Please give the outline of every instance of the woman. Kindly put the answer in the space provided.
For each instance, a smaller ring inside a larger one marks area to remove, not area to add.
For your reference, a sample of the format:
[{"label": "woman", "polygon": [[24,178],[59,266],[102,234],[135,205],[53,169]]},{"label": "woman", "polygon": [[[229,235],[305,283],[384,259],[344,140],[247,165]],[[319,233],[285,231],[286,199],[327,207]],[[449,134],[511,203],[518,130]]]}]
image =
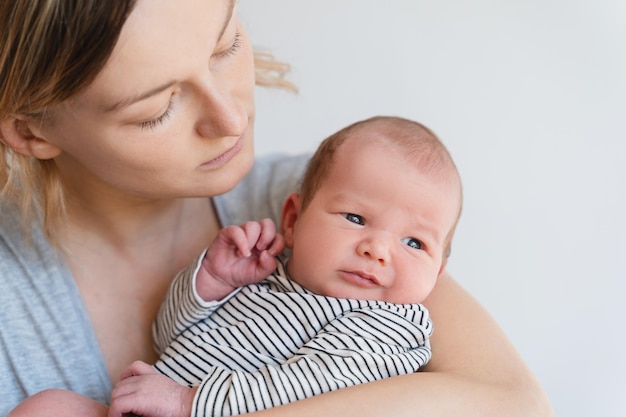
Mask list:
[{"label": "woman", "polygon": [[[4,157],[1,161],[0,274],[2,313],[0,370],[2,411],[7,412],[26,397],[48,388],[66,388],[105,403],[122,369],[134,360],[155,361],[149,328],[172,277],[210,242],[221,225],[267,216],[277,217],[281,201],[294,187],[305,160],[295,159],[257,160],[254,174],[246,177],[253,163],[253,144],[255,60],[246,34],[236,14],[234,0],[157,0],[115,1],[22,0],[0,3],[2,51],[0,61],[0,139]],[[448,276],[442,277],[426,303],[438,328],[432,339],[434,354],[427,371],[346,389],[258,413],[266,415],[452,415],[551,415],[550,407],[540,387],[490,316]],[[271,68],[271,63],[257,60],[257,69]]]}]

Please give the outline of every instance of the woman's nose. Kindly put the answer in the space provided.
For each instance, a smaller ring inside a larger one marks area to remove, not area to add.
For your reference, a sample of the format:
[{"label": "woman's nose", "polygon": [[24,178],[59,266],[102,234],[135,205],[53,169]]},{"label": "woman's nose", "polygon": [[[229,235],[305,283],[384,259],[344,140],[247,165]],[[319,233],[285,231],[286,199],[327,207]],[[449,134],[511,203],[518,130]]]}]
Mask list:
[{"label": "woman's nose", "polygon": [[199,118],[197,122],[197,133],[203,137],[211,138],[231,136],[239,136],[243,134],[248,124],[248,115],[245,103],[237,99],[236,94],[226,86],[219,86],[213,81],[204,84],[201,93],[201,101]]},{"label": "woman's nose", "polygon": [[357,253],[362,256],[377,262],[382,266],[388,265],[390,260],[390,244],[387,238],[378,235],[376,236],[370,236],[360,241],[357,247]]}]

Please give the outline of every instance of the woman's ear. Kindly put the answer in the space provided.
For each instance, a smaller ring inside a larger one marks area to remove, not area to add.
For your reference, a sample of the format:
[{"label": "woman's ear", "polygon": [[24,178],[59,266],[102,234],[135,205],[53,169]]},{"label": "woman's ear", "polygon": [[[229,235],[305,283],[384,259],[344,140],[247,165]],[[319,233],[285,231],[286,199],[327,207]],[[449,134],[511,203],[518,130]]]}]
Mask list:
[{"label": "woman's ear", "polygon": [[284,237],[286,246],[289,248],[293,248],[295,226],[300,210],[301,202],[299,193],[291,193],[284,203],[281,215],[281,233]]},{"label": "woman's ear", "polygon": [[62,151],[61,149],[47,141],[43,136],[39,128],[35,124],[40,122],[29,120],[25,117],[19,116],[11,116],[0,122],[0,141],[7,145],[11,149],[18,153],[38,159],[43,160],[51,159],[59,155]]}]

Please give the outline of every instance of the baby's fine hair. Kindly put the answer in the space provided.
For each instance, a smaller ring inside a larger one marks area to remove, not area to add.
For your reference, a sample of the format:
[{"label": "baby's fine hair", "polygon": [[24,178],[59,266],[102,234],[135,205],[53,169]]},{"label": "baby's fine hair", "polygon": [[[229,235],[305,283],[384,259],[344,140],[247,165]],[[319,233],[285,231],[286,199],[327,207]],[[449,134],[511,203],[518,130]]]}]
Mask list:
[{"label": "baby's fine hair", "polygon": [[445,146],[429,128],[419,122],[397,116],[377,116],[356,122],[340,130],[323,140],[309,162],[307,168],[301,181],[300,190],[302,209],[306,208],[316,192],[328,175],[333,163],[337,150],[348,140],[369,141],[373,140],[382,141],[398,146],[407,160],[412,161],[420,171],[437,178],[445,179],[458,177],[458,172],[450,154]]}]

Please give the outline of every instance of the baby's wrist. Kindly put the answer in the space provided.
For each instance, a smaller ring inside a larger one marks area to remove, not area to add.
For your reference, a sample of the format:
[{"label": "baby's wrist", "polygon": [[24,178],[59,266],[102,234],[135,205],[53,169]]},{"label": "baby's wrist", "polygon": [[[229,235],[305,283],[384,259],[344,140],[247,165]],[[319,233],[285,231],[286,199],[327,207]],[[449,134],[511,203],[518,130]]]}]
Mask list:
[{"label": "baby's wrist", "polygon": [[202,300],[207,301],[219,301],[232,292],[235,288],[231,285],[229,285],[216,278],[202,267],[199,270],[195,281],[196,291]]}]

